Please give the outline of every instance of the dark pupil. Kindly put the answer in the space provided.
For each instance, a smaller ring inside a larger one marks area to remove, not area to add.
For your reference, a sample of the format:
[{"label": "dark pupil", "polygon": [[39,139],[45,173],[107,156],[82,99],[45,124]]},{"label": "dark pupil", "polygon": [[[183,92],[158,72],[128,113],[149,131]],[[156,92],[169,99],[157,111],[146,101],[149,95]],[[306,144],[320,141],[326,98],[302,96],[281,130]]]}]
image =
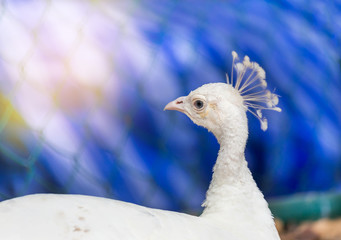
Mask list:
[{"label": "dark pupil", "polygon": [[196,108],[199,109],[201,109],[203,106],[203,101],[200,100],[196,100],[198,101],[194,101],[196,102],[194,103]]}]

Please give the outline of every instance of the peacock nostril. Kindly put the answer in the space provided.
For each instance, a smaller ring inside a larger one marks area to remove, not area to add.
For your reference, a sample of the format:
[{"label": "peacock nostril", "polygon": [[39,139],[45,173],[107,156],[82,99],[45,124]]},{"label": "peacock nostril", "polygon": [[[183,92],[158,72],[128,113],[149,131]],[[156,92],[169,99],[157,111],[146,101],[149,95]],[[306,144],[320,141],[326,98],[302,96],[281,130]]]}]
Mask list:
[{"label": "peacock nostril", "polygon": [[186,97],[180,97],[175,100],[169,103],[165,106],[164,110],[176,110],[182,112],[186,111],[184,109],[184,102],[186,101],[184,101]]}]

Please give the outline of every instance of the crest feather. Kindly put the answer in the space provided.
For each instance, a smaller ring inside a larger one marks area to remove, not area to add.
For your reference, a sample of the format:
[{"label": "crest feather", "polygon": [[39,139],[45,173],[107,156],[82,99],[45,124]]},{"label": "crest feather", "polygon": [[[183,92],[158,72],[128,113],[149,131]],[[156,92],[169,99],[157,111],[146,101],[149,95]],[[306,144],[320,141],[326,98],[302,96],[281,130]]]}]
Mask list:
[{"label": "crest feather", "polygon": [[[243,103],[247,110],[251,113],[260,121],[262,130],[266,131],[268,127],[268,123],[266,118],[262,114],[262,110],[272,110],[276,111],[281,112],[281,108],[277,107],[279,100],[278,95],[270,92],[267,88],[266,75],[265,71],[259,64],[255,62],[251,62],[249,57],[247,56],[244,57],[243,61],[239,61],[238,54],[234,51],[232,51],[233,60],[231,72],[231,77],[230,81],[226,73],[227,79],[227,83],[236,89],[243,98]],[[236,72],[235,83],[234,81],[233,74],[234,70]]]}]

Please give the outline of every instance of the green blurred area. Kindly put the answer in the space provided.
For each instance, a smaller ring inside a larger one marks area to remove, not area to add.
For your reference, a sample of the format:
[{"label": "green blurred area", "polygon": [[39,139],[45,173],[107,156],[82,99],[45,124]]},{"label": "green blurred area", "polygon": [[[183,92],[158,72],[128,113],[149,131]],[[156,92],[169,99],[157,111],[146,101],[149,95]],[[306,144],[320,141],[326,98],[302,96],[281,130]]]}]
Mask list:
[{"label": "green blurred area", "polygon": [[327,192],[325,193],[312,193],[296,194],[292,196],[273,199],[269,201],[269,206],[275,218],[278,218],[285,222],[289,222],[298,223],[305,221],[309,221],[324,218],[334,218],[341,217],[341,194],[336,192]]}]

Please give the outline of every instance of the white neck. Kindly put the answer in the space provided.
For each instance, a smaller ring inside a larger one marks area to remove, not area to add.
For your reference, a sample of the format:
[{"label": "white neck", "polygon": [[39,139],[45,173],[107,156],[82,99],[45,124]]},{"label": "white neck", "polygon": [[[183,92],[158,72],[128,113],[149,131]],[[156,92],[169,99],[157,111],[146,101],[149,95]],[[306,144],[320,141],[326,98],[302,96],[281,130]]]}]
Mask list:
[{"label": "white neck", "polygon": [[234,121],[234,126],[225,126],[223,131],[213,132],[220,144],[219,154],[215,165],[213,169],[213,175],[211,183],[207,192],[206,199],[203,205],[205,207],[201,217],[212,219],[219,222],[234,231],[243,234],[250,239],[249,233],[252,232],[253,239],[280,239],[274,226],[274,222],[266,201],[257,186],[247,165],[244,154],[245,147],[248,134],[247,124],[247,120],[244,116],[240,121]]}]

